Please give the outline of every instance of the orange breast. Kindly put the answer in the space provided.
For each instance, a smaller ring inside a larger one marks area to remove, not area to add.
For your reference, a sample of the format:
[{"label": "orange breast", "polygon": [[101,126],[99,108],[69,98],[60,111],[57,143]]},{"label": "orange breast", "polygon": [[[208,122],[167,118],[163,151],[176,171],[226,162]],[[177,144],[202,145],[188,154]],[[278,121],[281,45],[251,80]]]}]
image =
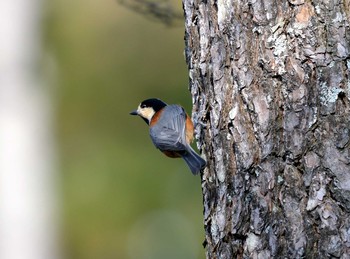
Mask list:
[{"label": "orange breast", "polygon": [[160,110],[154,114],[150,122],[150,126],[153,126],[159,119],[161,115],[164,110],[164,108]]},{"label": "orange breast", "polygon": [[190,117],[186,114],[186,125],[185,123],[186,129],[186,142],[189,144],[193,141],[194,127],[193,123]]}]

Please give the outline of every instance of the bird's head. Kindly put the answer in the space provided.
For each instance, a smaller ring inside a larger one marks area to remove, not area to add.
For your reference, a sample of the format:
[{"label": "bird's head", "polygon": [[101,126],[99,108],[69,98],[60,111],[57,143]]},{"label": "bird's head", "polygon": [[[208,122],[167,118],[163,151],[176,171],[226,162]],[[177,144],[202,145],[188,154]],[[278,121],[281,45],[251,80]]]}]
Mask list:
[{"label": "bird's head", "polygon": [[143,119],[144,119],[147,124],[149,124],[154,114],[166,106],[167,104],[160,100],[161,99],[152,98],[150,99],[148,99],[141,102],[137,109],[131,112],[130,115],[138,115]]}]

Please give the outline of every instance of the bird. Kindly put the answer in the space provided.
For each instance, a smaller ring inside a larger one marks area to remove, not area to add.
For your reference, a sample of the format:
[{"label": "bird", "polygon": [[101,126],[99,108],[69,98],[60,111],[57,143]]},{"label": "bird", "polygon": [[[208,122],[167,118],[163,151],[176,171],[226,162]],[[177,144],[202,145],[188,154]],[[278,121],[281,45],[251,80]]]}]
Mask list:
[{"label": "bird", "polygon": [[150,98],[141,102],[136,110],[130,112],[130,115],[139,115],[149,126],[149,133],[152,141],[156,148],[162,152],[167,156],[173,158],[183,158],[190,169],[193,175],[197,175],[206,165],[206,161],[193,150],[190,144],[193,140],[194,125],[191,119],[187,114],[182,106],[175,104],[169,105],[157,98]]}]

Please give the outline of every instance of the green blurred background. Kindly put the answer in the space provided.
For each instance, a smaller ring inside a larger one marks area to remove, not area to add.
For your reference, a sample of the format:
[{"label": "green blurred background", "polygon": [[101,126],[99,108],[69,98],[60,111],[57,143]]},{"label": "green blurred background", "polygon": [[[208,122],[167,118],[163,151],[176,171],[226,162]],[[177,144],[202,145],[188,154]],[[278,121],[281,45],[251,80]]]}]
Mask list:
[{"label": "green blurred background", "polygon": [[[184,57],[184,29],[181,20],[175,28],[165,26],[128,9],[114,1],[52,0],[47,5],[44,22],[44,39],[46,52],[44,59],[45,69],[50,70],[56,86],[52,90],[56,119],[55,123],[59,155],[59,170],[61,174],[62,240],[63,258],[76,259],[133,258],[138,259],[177,258],[205,258],[202,243],[204,239],[200,179],[192,175],[183,160],[167,158],[154,148],[149,137],[147,126],[141,119],[128,115],[144,98],[157,97],[169,103],[180,103],[191,113],[191,98],[188,88],[188,75]],[[175,8],[181,12],[181,2],[175,2]]]}]

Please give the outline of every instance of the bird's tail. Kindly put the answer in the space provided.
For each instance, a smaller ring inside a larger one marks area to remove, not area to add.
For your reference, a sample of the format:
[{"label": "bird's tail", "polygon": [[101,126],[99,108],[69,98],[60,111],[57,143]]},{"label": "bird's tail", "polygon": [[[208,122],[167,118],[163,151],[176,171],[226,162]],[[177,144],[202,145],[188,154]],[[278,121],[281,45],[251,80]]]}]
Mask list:
[{"label": "bird's tail", "polygon": [[192,174],[197,175],[200,171],[201,169],[205,167],[206,163],[207,162],[203,159],[189,146],[188,151],[183,154],[181,154],[182,157],[186,162],[190,169],[192,173]]}]

